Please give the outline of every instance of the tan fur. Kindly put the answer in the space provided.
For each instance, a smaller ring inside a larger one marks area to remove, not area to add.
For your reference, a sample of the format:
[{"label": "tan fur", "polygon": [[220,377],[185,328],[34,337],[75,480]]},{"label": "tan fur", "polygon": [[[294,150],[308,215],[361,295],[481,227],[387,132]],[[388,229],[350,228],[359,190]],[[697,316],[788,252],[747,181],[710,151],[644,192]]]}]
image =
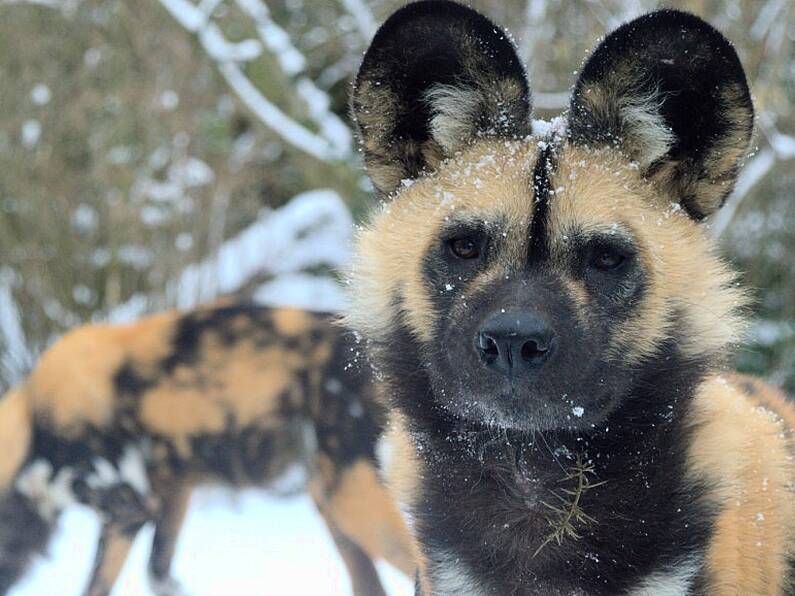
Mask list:
[{"label": "tan fur", "polygon": [[0,494],[10,486],[14,479],[28,452],[31,440],[31,417],[30,406],[26,393],[20,388],[14,388],[0,398],[0,454]]},{"label": "tan fur", "polygon": [[275,311],[273,315],[273,321],[277,332],[287,336],[296,336],[305,333],[313,322],[307,313],[298,309],[283,308]]},{"label": "tan fur", "polygon": [[[388,445],[391,452],[389,462],[385,465],[383,461],[384,471],[384,477],[388,488],[403,512],[404,517],[411,531],[413,522],[409,512],[415,504],[415,499],[418,493],[422,479],[419,475],[423,469],[414,442],[409,434],[406,421],[400,413],[391,411],[388,429],[383,439]],[[414,552],[414,561],[422,588],[422,594],[430,594],[430,587],[427,583],[427,562],[423,553],[412,539],[412,544]]]},{"label": "tan fur", "polygon": [[113,375],[126,358],[135,359],[142,368],[165,356],[169,347],[169,339],[176,313],[166,313],[145,320],[137,324],[120,326],[98,325],[81,327],[67,334],[46,351],[26,384],[37,416],[47,417],[57,429],[67,437],[76,437],[88,423],[101,428],[113,419],[114,411]]},{"label": "tan fur", "polygon": [[556,194],[550,210],[550,236],[559,251],[565,250],[564,238],[572,236],[577,230],[613,233],[629,232],[638,248],[650,283],[641,309],[631,320],[623,324],[618,340],[611,348],[615,354],[631,361],[649,355],[668,333],[675,314],[683,316],[690,331],[684,338],[693,338],[693,343],[680,345],[687,355],[718,353],[726,346],[739,340],[744,329],[742,311],[748,296],[735,284],[735,276],[715,254],[705,229],[697,225],[679,208],[642,179],[638,170],[629,165],[619,153],[608,149],[598,150],[579,149],[567,144],[559,160],[559,166],[552,179]]},{"label": "tan fur", "polygon": [[395,503],[378,479],[376,470],[366,462],[359,461],[345,471],[337,481],[338,485],[324,505],[324,509],[346,535],[351,536],[372,558],[383,558],[408,575],[414,574],[415,566],[412,554],[414,546]]},{"label": "tan fur", "polygon": [[706,478],[714,500],[720,511],[707,555],[707,564],[712,580],[712,594],[718,596],[740,594],[783,594],[794,587],[786,572],[790,553],[795,549],[795,498],[792,487],[795,480],[795,449],[787,419],[795,421],[795,411],[785,398],[763,384],[750,380],[758,389],[758,395],[751,395],[742,389],[742,377],[714,376],[703,384],[695,401],[694,436],[690,451],[691,468],[695,478]]},{"label": "tan fur", "polygon": [[[638,242],[652,288],[642,308],[625,326],[611,350],[632,361],[649,354],[668,335],[673,315],[683,313],[695,343],[681,346],[687,355],[716,353],[740,338],[744,327],[740,314],[747,301],[745,293],[736,287],[734,275],[714,253],[704,228],[697,225],[614,150],[582,150],[566,144],[551,182],[556,193],[550,209],[550,234],[554,250],[565,251],[565,239],[577,230],[609,232],[623,229]],[[456,212],[487,221],[506,220],[511,228],[503,231],[504,242],[512,247],[504,266],[495,266],[472,283],[473,290],[497,277],[511,273],[509,258],[527,248],[526,230],[533,213],[532,189],[529,182],[535,154],[533,143],[482,142],[444,166],[438,174],[417,181],[375,215],[370,224],[360,233],[356,260],[350,274],[355,289],[348,322],[370,337],[381,338],[388,332],[394,297],[402,296],[411,330],[422,340],[428,340],[435,316],[422,277],[422,259],[449,215]],[[412,242],[406,242],[405,230],[412,230]],[[582,299],[582,293],[572,287],[573,297]],[[709,306],[702,305],[709,296]]]},{"label": "tan fur", "polygon": [[[352,294],[353,303],[348,314],[349,323],[371,337],[384,337],[392,314],[392,300],[397,295],[403,297],[411,328],[423,341],[428,339],[434,315],[424,284],[422,273],[422,257],[433,242],[437,241],[437,234],[447,217],[456,212],[465,212],[475,219],[494,220],[495,216],[506,215],[511,225],[510,235],[519,247],[527,244],[521,237],[530,221],[532,201],[528,198],[534,153],[531,146],[515,142],[493,142],[483,141],[461,155],[447,162],[439,173],[419,180],[401,193],[399,199],[383,206],[359,235],[357,255],[349,274],[356,289]],[[407,241],[406,230],[411,230],[411,240]]]},{"label": "tan fur", "polygon": [[103,549],[103,556],[100,565],[95,569],[88,587],[85,592],[86,596],[105,596],[109,594],[123,567],[131,548],[134,536],[125,532],[122,527],[114,525],[103,528],[99,549]]}]

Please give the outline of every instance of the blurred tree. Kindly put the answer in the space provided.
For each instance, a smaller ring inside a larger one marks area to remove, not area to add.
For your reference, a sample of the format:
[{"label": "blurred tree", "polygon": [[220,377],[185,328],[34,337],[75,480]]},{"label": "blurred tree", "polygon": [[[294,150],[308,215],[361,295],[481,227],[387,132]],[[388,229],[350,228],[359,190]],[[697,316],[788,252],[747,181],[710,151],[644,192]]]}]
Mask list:
[{"label": "blurred tree", "polygon": [[[368,197],[369,186],[361,175],[346,109],[350,80],[378,23],[403,2],[395,0],[155,0],[0,0],[0,315],[0,378],[11,383],[51,338],[83,320],[102,319],[136,293],[149,297],[148,309],[168,307],[173,301],[162,289],[184,268],[216,252],[224,241],[255,221],[262,210],[278,206],[302,190],[325,187],[338,191],[357,216]],[[689,0],[669,3],[704,16],[734,41],[749,74],[759,115],[757,146],[726,209],[712,224],[728,257],[735,261],[758,298],[748,342],[739,354],[738,367],[767,376],[795,391],[795,203],[790,196],[795,177],[795,5],[788,0]],[[656,6],[647,0],[579,0],[575,2],[478,0],[472,3],[511,31],[532,77],[537,118],[550,118],[564,109],[575,72],[596,40],[623,21]]]}]

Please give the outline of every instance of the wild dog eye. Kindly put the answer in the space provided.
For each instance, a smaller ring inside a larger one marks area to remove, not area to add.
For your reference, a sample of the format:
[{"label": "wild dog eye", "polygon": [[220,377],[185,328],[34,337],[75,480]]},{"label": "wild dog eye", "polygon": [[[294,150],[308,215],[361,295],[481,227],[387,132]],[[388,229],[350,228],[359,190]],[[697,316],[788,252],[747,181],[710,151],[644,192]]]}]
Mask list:
[{"label": "wild dog eye", "polygon": [[600,247],[595,250],[590,262],[591,267],[600,271],[608,271],[615,270],[623,264],[626,258],[623,254],[614,248],[604,247]]},{"label": "wild dog eye", "polygon": [[452,254],[458,258],[467,260],[477,258],[480,254],[480,249],[478,243],[474,240],[467,237],[455,238],[449,241],[448,245]]}]

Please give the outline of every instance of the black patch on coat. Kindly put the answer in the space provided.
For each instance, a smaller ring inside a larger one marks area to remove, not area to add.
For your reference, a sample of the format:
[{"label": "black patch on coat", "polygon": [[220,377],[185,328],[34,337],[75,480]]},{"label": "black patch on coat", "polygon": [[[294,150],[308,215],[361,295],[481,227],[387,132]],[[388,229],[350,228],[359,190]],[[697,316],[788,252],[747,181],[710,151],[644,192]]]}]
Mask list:
[{"label": "black patch on coat", "polygon": [[535,208],[529,231],[529,263],[539,263],[545,261],[549,254],[548,222],[549,206],[553,191],[550,178],[555,168],[555,154],[552,140],[547,140],[539,153],[533,173],[532,184]]},{"label": "black patch on coat", "polygon": [[[274,333],[270,317],[270,310],[251,304],[237,304],[210,309],[194,311],[181,317],[176,326],[171,354],[160,363],[164,373],[169,374],[179,365],[192,366],[200,355],[200,346],[203,339],[207,334],[211,334],[225,346],[231,346],[247,336],[254,340],[260,336],[278,339],[278,335]],[[249,325],[242,331],[236,329],[232,322],[241,318],[249,320]]]},{"label": "black patch on coat", "polygon": [[362,458],[378,466],[375,449],[386,422],[386,409],[378,402],[374,393],[373,374],[363,347],[352,332],[341,330],[335,341],[331,359],[321,375],[323,386],[319,388],[319,409],[315,424],[318,447],[341,469]]},{"label": "black patch on coat", "polygon": [[6,594],[26,572],[36,555],[43,555],[51,536],[55,521],[44,520],[30,500],[13,488],[0,496],[0,594]]}]

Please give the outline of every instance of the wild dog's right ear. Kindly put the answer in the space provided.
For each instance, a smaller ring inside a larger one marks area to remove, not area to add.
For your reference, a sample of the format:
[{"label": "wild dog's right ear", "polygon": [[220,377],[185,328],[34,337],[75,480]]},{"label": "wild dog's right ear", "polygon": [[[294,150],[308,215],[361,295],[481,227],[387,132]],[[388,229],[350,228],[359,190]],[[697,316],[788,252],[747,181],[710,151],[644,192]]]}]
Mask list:
[{"label": "wild dog's right ear", "polygon": [[526,75],[512,43],[502,30],[476,11],[453,2],[438,0],[429,0],[408,5],[395,12],[378,31],[366,53],[356,79],[352,97],[352,110],[363,145],[365,165],[376,189],[385,195],[397,189],[402,180],[416,178],[424,171],[433,169],[443,160],[478,136],[520,137],[530,133],[531,100]]}]

